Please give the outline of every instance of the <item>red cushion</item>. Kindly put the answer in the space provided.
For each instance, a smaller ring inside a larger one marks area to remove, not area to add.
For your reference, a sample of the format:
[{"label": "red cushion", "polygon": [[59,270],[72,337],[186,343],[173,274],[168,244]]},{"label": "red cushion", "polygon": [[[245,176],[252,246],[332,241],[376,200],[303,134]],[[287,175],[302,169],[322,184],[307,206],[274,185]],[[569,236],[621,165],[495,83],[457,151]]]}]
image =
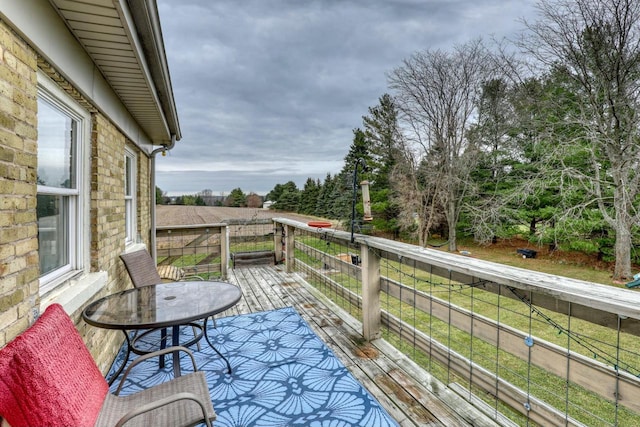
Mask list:
[{"label": "red cushion", "polygon": [[12,427],[29,426],[93,426],[97,417],[108,390],[107,384],[71,320],[60,305],[56,304],[48,307],[38,320],[28,329],[0,351],[0,415],[6,419]]}]

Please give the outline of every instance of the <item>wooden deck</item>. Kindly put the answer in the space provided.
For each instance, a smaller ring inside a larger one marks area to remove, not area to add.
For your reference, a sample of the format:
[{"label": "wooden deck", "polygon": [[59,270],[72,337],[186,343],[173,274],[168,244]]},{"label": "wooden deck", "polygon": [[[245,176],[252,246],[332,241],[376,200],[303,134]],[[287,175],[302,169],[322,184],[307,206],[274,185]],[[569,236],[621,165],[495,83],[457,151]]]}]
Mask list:
[{"label": "wooden deck", "polygon": [[480,412],[417,366],[410,360],[382,339],[363,344],[360,323],[330,301],[307,283],[299,273],[287,274],[281,266],[265,267],[236,268],[229,272],[229,280],[243,288],[243,298],[238,305],[224,314],[230,315],[264,311],[292,305],[352,373],[402,426],[495,426],[500,425]]}]

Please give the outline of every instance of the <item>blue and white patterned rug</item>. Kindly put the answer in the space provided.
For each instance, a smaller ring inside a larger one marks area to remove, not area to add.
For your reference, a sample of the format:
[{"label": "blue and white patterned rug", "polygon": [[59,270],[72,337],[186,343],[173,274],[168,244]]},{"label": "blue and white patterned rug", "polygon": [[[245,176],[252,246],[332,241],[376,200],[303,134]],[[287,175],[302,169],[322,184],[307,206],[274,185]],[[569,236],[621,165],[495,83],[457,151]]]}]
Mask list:
[{"label": "blue and white patterned rug", "polygon": [[[198,368],[206,373],[214,408],[217,414],[216,427],[260,426],[265,427],[303,426],[318,427],[340,427],[359,426],[382,427],[398,425],[325,345],[292,307],[282,309],[217,319],[217,328],[209,321],[207,327],[210,340],[222,354],[229,358],[233,371],[227,375],[225,363],[209,346],[205,339],[201,340],[201,351],[194,351]],[[170,356],[165,368],[160,371],[156,359],[142,364],[131,373],[120,395],[125,395],[167,380],[173,376]],[[125,354],[123,347],[108,376],[121,364]],[[189,360],[181,359],[182,372],[192,372]],[[116,380],[111,388],[114,392],[120,380]],[[192,328],[185,328],[182,333],[189,334]]]}]

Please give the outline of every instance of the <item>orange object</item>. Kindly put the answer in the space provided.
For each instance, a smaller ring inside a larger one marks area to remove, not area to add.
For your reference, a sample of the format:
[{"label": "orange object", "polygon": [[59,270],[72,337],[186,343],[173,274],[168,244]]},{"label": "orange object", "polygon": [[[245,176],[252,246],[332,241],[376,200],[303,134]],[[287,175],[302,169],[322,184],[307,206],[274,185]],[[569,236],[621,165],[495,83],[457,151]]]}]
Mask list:
[{"label": "orange object", "polygon": [[332,223],[331,223],[327,221],[311,221],[306,224],[311,227],[322,228],[328,228],[332,227]]}]

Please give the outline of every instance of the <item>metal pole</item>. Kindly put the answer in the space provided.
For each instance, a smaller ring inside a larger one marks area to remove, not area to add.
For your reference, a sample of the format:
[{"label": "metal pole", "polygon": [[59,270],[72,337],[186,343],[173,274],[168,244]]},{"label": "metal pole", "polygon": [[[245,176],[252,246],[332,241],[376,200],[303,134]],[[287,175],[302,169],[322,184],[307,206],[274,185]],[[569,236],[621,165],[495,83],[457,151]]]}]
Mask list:
[{"label": "metal pole", "polygon": [[353,193],[352,202],[351,225],[351,243],[354,243],[354,236],[355,214],[355,208],[357,197],[357,188],[358,190],[357,181],[357,177],[358,165],[362,162],[363,171],[366,170],[366,165],[363,158],[358,158],[355,163],[353,177]]}]

